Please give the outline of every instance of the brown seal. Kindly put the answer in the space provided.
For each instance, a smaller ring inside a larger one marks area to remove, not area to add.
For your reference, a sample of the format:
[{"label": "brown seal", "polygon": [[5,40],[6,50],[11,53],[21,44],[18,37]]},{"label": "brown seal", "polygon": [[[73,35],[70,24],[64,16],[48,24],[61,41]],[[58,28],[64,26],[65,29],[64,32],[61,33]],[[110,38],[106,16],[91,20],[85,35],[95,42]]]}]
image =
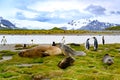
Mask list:
[{"label": "brown seal", "polygon": [[24,57],[40,57],[49,56],[62,54],[62,53],[61,49],[55,46],[45,45],[41,45],[30,49],[19,52],[19,56]]}]

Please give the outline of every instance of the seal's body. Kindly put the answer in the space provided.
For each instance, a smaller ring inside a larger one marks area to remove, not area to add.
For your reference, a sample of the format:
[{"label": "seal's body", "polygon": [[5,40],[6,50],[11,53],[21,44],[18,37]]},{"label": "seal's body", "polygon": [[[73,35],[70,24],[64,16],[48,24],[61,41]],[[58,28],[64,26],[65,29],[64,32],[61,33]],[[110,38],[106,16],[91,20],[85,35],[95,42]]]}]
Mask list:
[{"label": "seal's body", "polygon": [[49,56],[62,54],[62,53],[61,49],[55,46],[45,45],[41,45],[36,47],[23,51],[22,50],[19,54],[19,56],[24,57],[40,57]]}]

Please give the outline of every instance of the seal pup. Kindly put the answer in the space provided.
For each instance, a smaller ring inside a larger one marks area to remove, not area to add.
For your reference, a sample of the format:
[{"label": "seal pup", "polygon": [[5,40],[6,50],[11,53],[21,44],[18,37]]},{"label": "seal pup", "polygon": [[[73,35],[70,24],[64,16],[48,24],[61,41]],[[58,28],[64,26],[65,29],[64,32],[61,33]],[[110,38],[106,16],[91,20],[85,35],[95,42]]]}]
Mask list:
[{"label": "seal pup", "polygon": [[73,64],[75,60],[73,57],[69,56],[63,59],[63,60],[58,63],[58,67],[62,69],[65,69],[69,66],[73,65]]},{"label": "seal pup", "polygon": [[102,60],[103,62],[104,63],[108,65],[112,65],[114,63],[113,59],[109,54],[105,54]]}]

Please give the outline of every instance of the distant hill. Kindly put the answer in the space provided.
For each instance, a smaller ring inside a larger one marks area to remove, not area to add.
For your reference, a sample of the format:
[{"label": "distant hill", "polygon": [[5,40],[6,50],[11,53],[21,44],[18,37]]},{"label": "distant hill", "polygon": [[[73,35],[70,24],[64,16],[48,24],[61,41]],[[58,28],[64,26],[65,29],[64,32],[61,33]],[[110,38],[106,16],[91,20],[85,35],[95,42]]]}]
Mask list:
[{"label": "distant hill", "polygon": [[49,30],[63,30],[63,29],[56,27],[53,28]]},{"label": "distant hill", "polygon": [[8,20],[4,19],[1,17],[0,18],[0,29],[18,29],[13,23]]},{"label": "distant hill", "polygon": [[112,27],[107,28],[104,30],[120,30],[120,26],[114,26]]}]

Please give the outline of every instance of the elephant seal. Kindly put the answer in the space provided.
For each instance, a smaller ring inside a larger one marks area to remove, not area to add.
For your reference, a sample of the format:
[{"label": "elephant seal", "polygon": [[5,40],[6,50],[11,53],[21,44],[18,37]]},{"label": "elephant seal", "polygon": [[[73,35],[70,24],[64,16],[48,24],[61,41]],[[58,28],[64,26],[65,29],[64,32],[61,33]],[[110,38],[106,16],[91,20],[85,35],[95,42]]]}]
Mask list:
[{"label": "elephant seal", "polygon": [[29,49],[19,52],[19,54],[18,55],[22,57],[42,57],[49,56],[62,54],[62,53],[61,49],[55,46],[45,45],[42,45]]},{"label": "elephant seal", "polygon": [[57,46],[62,50],[64,55],[67,56],[86,56],[86,53],[82,51],[77,51],[73,50],[70,46],[66,45],[65,45],[62,43],[58,43]]},{"label": "elephant seal", "polygon": [[68,68],[67,67],[72,65],[75,60],[73,57],[67,56],[69,57],[64,58],[63,60],[58,63],[58,67],[62,69]]},{"label": "elephant seal", "polygon": [[109,54],[105,54],[102,60],[103,62],[104,63],[108,65],[112,65],[114,63],[113,59]]}]

